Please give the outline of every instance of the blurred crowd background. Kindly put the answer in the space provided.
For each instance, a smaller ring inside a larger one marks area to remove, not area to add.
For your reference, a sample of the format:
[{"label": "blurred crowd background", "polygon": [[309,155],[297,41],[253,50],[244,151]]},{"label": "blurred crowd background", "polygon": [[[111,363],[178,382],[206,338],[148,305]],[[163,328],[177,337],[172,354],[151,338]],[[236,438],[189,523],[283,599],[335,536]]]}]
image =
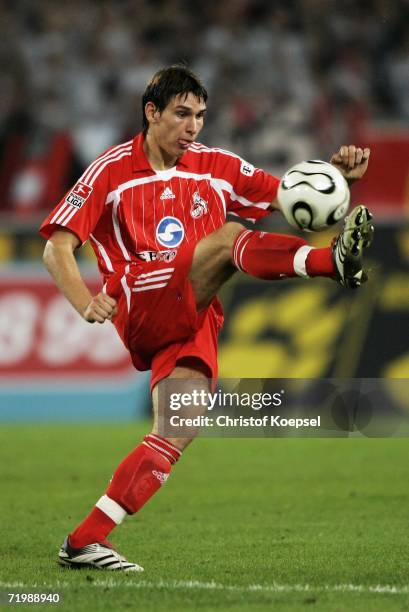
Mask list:
[{"label": "blurred crowd background", "polygon": [[235,151],[256,164],[279,173],[294,162],[313,156],[326,157],[344,142],[356,142],[372,122],[409,123],[409,4],[407,0],[343,0],[230,0],[198,3],[185,0],[72,0],[64,4],[53,0],[3,0],[0,6],[0,88],[0,210],[28,222],[50,208],[82,170],[100,151],[138,132],[141,124],[140,96],[154,71],[169,63],[185,61],[200,74],[209,91],[209,112],[202,140]]},{"label": "blurred crowd background", "polygon": [[[334,371],[339,375],[408,375],[407,335],[393,327],[408,326],[409,282],[409,232],[406,221],[409,208],[409,0],[235,0],[196,2],[187,0],[1,0],[0,9],[0,264],[39,263],[44,245],[37,232],[41,220],[52,209],[90,161],[108,147],[131,137],[141,128],[141,95],[155,70],[175,62],[185,61],[200,75],[209,92],[208,113],[200,141],[231,150],[279,176],[292,164],[307,158],[326,158],[345,143],[372,146],[371,163],[366,179],[353,188],[354,200],[366,202],[374,210],[378,229],[372,275],[383,281],[383,289],[373,282],[366,299],[341,296],[343,319],[333,307],[331,290],[316,283],[315,299],[299,285],[293,285],[286,303],[286,289],[268,288],[267,309],[276,292],[285,312],[291,313],[277,332],[271,319],[259,330],[256,314],[262,303],[250,299],[255,291],[260,297],[260,283],[255,290],[248,278],[237,281],[225,302],[232,322],[222,339],[222,372],[238,373],[241,357],[251,354],[255,372],[247,375],[283,375],[283,350],[288,358],[287,375],[323,376],[336,361],[335,348],[356,304],[361,300],[361,324],[366,330],[358,350],[366,359],[355,357],[356,369],[351,368],[350,353],[343,351],[344,367]],[[69,325],[77,325],[66,310],[62,331],[55,327],[54,300],[58,299],[49,286],[41,292],[32,287],[30,296],[16,298],[15,287],[0,284],[0,343],[4,372],[42,371],[49,378],[68,357]],[[297,326],[314,324],[317,307],[323,310],[320,322],[324,327],[305,349]],[[76,362],[77,373],[87,367],[89,338]],[[55,350],[41,348],[42,333],[55,340]],[[293,368],[297,357],[303,349],[308,358],[298,370]],[[45,332],[36,309],[50,312]],[[370,326],[366,309],[382,304]],[[309,236],[314,244],[328,244],[328,236]],[[27,341],[27,316],[32,314],[32,336]],[[276,214],[266,227],[281,227]],[[79,258],[92,258],[91,250],[85,247]],[[94,349],[93,359],[102,363],[101,353]],[[21,325],[16,327],[14,317],[20,311]],[[244,301],[244,315],[237,307]],[[105,371],[113,371],[108,359]],[[309,324],[303,319],[307,307]],[[78,337],[87,338],[84,329]]]}]

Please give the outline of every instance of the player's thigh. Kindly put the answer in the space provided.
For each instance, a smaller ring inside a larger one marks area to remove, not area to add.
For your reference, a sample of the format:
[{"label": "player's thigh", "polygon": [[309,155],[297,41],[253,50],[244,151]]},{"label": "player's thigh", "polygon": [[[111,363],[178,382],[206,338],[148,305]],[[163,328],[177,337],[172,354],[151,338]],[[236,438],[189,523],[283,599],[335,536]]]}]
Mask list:
[{"label": "player's thigh", "polygon": [[193,257],[189,278],[191,282],[195,293],[197,305],[199,310],[205,307],[217,293],[221,286],[233,275],[236,270],[232,258],[232,248],[237,235],[244,229],[241,224],[233,222],[229,222],[219,229],[210,234],[201,240],[196,246]]},{"label": "player's thigh", "polygon": [[[203,373],[198,370],[186,367],[177,366],[165,380],[173,379],[174,383],[174,388],[169,389],[169,386],[161,388],[161,380],[152,390],[153,413],[154,419],[152,433],[163,435],[163,431],[160,425],[162,415],[169,414],[168,405],[170,392],[173,393],[188,394],[193,397],[193,391],[204,391],[209,392],[209,383],[207,378]],[[193,418],[204,414],[208,405],[204,402],[198,401],[197,405],[189,406],[182,406],[177,412],[178,416],[182,418]],[[199,431],[199,428],[184,428],[187,437],[172,437],[167,435],[166,438],[168,440],[178,448],[182,450],[195,438]]]}]

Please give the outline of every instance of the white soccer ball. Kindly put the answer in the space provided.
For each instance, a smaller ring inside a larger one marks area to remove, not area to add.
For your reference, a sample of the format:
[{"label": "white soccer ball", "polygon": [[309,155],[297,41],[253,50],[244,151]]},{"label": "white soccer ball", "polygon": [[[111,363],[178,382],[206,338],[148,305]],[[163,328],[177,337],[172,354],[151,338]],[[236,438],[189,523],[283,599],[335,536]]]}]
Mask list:
[{"label": "white soccer ball", "polygon": [[280,207],[289,224],[305,231],[321,231],[336,223],[345,216],[349,206],[350,194],[347,182],[338,169],[332,164],[319,160],[308,160],[297,164],[290,168],[281,179],[277,196]]}]

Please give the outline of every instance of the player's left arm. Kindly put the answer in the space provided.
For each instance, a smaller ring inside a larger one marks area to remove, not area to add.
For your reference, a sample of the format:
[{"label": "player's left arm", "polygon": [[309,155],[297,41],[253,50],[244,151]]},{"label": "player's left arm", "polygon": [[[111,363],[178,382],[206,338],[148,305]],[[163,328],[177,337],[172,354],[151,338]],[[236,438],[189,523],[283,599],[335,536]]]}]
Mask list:
[{"label": "player's left arm", "polygon": [[330,158],[330,163],[337,167],[338,169],[350,185],[355,181],[363,177],[368,167],[370,152],[370,148],[361,148],[354,145],[344,145]]}]

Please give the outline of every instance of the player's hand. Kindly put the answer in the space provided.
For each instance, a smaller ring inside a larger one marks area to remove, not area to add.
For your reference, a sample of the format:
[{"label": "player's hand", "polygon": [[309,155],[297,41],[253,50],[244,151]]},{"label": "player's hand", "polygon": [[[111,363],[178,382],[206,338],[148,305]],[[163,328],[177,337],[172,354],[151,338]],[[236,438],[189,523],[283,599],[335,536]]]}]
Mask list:
[{"label": "player's hand", "polygon": [[112,320],[117,313],[117,303],[115,299],[102,292],[101,292],[94,296],[83,312],[83,318],[87,321],[91,323],[97,322],[102,324],[107,319]]},{"label": "player's hand", "polygon": [[356,180],[362,178],[366,171],[369,163],[370,149],[366,148],[362,149],[353,145],[344,145],[339,148],[341,149],[331,157],[330,163],[337,167],[343,175],[346,180],[351,183]]}]

